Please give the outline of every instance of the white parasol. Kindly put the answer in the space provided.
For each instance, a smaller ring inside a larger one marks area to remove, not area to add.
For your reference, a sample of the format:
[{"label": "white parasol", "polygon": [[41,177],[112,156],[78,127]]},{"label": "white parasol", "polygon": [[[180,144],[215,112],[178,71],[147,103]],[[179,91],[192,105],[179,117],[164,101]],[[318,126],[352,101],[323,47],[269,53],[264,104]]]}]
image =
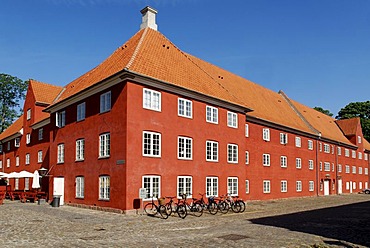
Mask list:
[{"label": "white parasol", "polygon": [[34,172],[32,178],[33,176],[32,184],[32,188],[36,189],[39,188],[40,188],[40,184],[39,179],[40,178],[38,170],[34,170],[36,171]]}]

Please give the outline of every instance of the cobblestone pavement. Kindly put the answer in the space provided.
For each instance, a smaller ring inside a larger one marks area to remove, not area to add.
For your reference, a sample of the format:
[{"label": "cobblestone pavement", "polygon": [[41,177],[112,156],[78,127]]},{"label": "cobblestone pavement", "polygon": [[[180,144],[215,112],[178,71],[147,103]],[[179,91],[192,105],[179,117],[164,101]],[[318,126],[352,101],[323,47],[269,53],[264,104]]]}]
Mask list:
[{"label": "cobblestone pavement", "polygon": [[0,207],[0,247],[151,247],[370,247],[370,195],[355,194],[336,196],[302,198],[268,201],[261,201],[249,202],[246,211],[241,214],[230,213],[223,215],[219,213],[215,216],[205,213],[201,217],[189,216],[184,219],[171,215],[167,220],[143,215],[125,215],[67,206],[54,208],[46,204],[12,202],[7,200]]}]

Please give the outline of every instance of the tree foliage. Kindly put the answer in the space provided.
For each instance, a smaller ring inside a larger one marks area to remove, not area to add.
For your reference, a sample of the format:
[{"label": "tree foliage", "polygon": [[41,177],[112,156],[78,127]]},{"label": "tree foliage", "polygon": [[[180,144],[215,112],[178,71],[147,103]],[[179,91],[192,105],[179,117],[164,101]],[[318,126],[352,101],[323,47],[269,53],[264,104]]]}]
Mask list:
[{"label": "tree foliage", "polygon": [[0,133],[2,133],[6,128],[12,124],[15,119],[19,117],[21,112],[20,105],[21,101],[25,99],[25,93],[28,86],[28,82],[7,74],[0,73]]},{"label": "tree foliage", "polygon": [[326,110],[321,107],[314,107],[314,109],[318,111],[331,117],[333,116],[333,112],[332,114],[329,110]]},{"label": "tree foliage", "polygon": [[338,116],[335,118],[340,119],[347,119],[356,117],[360,117],[361,121],[361,125],[364,136],[367,140],[370,140],[370,101],[365,101],[367,102],[353,102],[348,104],[338,112]]}]

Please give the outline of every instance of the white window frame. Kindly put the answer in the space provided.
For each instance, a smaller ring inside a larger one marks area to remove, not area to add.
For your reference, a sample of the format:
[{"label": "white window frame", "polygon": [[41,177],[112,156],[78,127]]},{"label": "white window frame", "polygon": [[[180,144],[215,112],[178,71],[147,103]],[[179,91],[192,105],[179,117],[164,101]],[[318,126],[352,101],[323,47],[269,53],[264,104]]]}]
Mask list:
[{"label": "white window frame", "polygon": [[367,175],[368,175],[368,168],[364,168],[364,174]]},{"label": "white window frame", "polygon": [[297,137],[296,135],[295,140],[295,146],[297,147],[301,147],[301,137]]},{"label": "white window frame", "polygon": [[360,152],[358,152],[358,159],[362,160],[362,153]]},{"label": "white window frame", "polygon": [[308,162],[309,166],[309,170],[314,170],[314,161],[313,160],[309,160],[309,164]]},{"label": "white window frame", "polygon": [[41,140],[43,140],[43,128],[40,128],[38,131],[38,138],[39,142]]},{"label": "white window frame", "polygon": [[337,153],[340,157],[341,153],[341,147],[337,147]]},{"label": "white window frame", "polygon": [[280,133],[280,144],[286,145],[287,143],[288,145],[288,134],[286,133]]},{"label": "white window frame", "polygon": [[349,157],[350,156],[349,149],[345,148],[345,157]]},{"label": "white window frame", "polygon": [[104,133],[99,135],[99,158],[106,158],[110,157],[110,146],[111,140],[110,133]]},{"label": "white window frame", "polygon": [[206,197],[212,197],[210,196],[218,197],[218,177],[212,177],[208,176],[210,177],[206,177]]},{"label": "white window frame", "polygon": [[25,165],[29,165],[30,163],[30,155],[28,152],[25,156]]},{"label": "white window frame", "polygon": [[1,159],[0,162],[0,168],[3,168],[3,164],[2,166],[3,163]]},{"label": "white window frame", "polygon": [[238,128],[238,117],[236,113],[229,111],[227,111],[227,126],[233,128]]},{"label": "white window frame", "polygon": [[82,161],[84,160],[85,140],[86,139],[79,139],[77,140],[76,141],[76,158],[75,156],[76,161]]},{"label": "white window frame", "polygon": [[155,199],[156,197],[159,198],[161,197],[161,176],[155,175],[145,175],[143,176],[142,177],[142,188],[145,188],[146,190],[146,197],[142,200],[151,200],[153,196]]},{"label": "white window frame", "polygon": [[143,108],[146,109],[160,112],[161,110],[161,93],[157,91],[145,88],[143,88]]},{"label": "white window frame", "polygon": [[100,113],[104,113],[110,111],[111,109],[111,91],[107,91],[109,92],[106,92],[100,95]]},{"label": "white window frame", "polygon": [[11,147],[11,142],[9,142],[11,141],[7,142],[7,150],[10,151]]},{"label": "white window frame", "polygon": [[328,162],[324,162],[324,171],[329,172],[330,172],[330,163]]},{"label": "white window frame", "polygon": [[245,179],[246,193],[247,194],[251,193],[250,192],[250,183],[248,179],[246,181]]},{"label": "white window frame", "polygon": [[178,116],[188,118],[192,118],[192,111],[193,113],[192,106],[192,102],[193,101],[182,98],[178,98]]},{"label": "white window frame", "polygon": [[18,137],[19,138],[15,138],[15,147],[20,147],[20,138]]},{"label": "white window frame", "polygon": [[227,191],[228,195],[233,196],[238,196],[238,177],[228,177],[227,180]]},{"label": "white window frame", "polygon": [[27,120],[30,120],[31,118],[31,109],[28,109],[27,112]]},{"label": "white window frame", "polygon": [[263,180],[263,193],[267,194],[271,193],[271,181],[269,180]]},{"label": "white window frame", "polygon": [[356,158],[356,151],[354,150],[352,150],[352,158]]},{"label": "white window frame", "polygon": [[[26,144],[30,144],[31,142],[31,135],[32,134],[28,133],[26,135]],[[9,149],[8,148],[8,150],[9,150]]]},{"label": "white window frame", "polygon": [[83,199],[84,197],[84,177],[82,176],[77,176],[75,179],[75,198],[78,198]]},{"label": "white window frame", "polygon": [[142,156],[147,157],[161,157],[161,133],[148,131],[143,131],[142,138]]},{"label": "white window frame", "polygon": [[218,162],[218,147],[219,145],[217,141],[206,140],[206,161],[211,162]]},{"label": "white window frame", "polygon": [[187,199],[192,198],[192,177],[190,176],[178,176],[177,179],[177,198],[182,198],[181,196],[182,194],[186,194]]},{"label": "white window frame", "polygon": [[66,115],[66,111],[59,111],[61,112],[56,112],[56,126],[60,128],[61,128],[65,126]]},{"label": "white window frame", "polygon": [[271,158],[270,160],[270,154],[263,154],[263,157],[262,162],[263,166],[270,166],[270,162]]},{"label": "white window frame", "polygon": [[359,144],[362,143],[362,139],[361,136],[358,136],[358,142]]},{"label": "white window frame", "polygon": [[281,180],[280,184],[281,186],[281,192],[284,193],[288,192],[288,188],[287,185],[288,181],[286,180]]},{"label": "white window frame", "polygon": [[345,165],[345,173],[348,174],[350,173],[350,166],[349,165]]},{"label": "white window frame", "polygon": [[206,122],[216,124],[218,124],[218,108],[210,106],[207,105],[206,108]]},{"label": "white window frame", "polygon": [[58,144],[57,149],[57,162],[58,164],[63,163],[64,163],[64,153],[65,149],[63,148],[65,148],[63,142],[62,144]]},{"label": "white window frame", "polygon": [[11,164],[10,158],[7,158],[7,166],[5,167],[10,168]]},{"label": "white window frame", "polygon": [[356,166],[352,166],[352,174],[356,174],[357,173],[356,170],[357,172]]},{"label": "white window frame", "polygon": [[287,156],[281,156],[280,159],[280,166],[283,168],[287,168],[288,163],[287,162]]},{"label": "white window frame", "polygon": [[301,169],[302,167],[302,159],[300,158],[296,158],[296,167],[297,169]]},{"label": "white window frame", "polygon": [[249,165],[249,151],[245,151],[245,164],[248,165]]},{"label": "white window frame", "polygon": [[77,114],[76,118],[77,122],[80,121],[84,120],[86,116],[86,104],[87,103],[83,102],[77,105]]},{"label": "white window frame", "polygon": [[16,167],[20,166],[20,157],[18,156],[16,156]]},{"label": "white window frame", "polygon": [[14,190],[19,190],[19,178],[15,178],[15,185]]},{"label": "white window frame", "polygon": [[358,174],[362,175],[363,174],[363,170],[362,167],[359,166],[358,169]]},{"label": "white window frame", "polygon": [[268,128],[263,128],[263,140],[266,141],[270,141],[270,129]]},{"label": "white window frame", "polygon": [[330,148],[329,144],[324,144],[324,153],[330,153]]},{"label": "white window frame", "polygon": [[99,176],[99,200],[110,200],[110,176],[106,175],[103,175]]},{"label": "white window frame", "polygon": [[342,171],[342,165],[340,164],[339,163],[337,167],[339,168],[337,169],[340,174]]},{"label": "white window frame", "polygon": [[177,150],[177,155],[178,159],[183,160],[192,160],[193,153],[192,149],[193,145],[193,139],[189,137],[179,136],[178,135]]},{"label": "white window frame", "polygon": [[296,191],[298,192],[302,192],[302,181],[296,181]]},{"label": "white window frame", "polygon": [[236,144],[228,144],[227,147],[227,159],[228,163],[232,163],[234,164],[238,163],[238,145]]},{"label": "white window frame", "polygon": [[313,141],[312,140],[308,140],[308,148],[309,150],[313,150]]},{"label": "white window frame", "polygon": [[245,124],[245,137],[249,137],[249,124]]},{"label": "white window frame", "polygon": [[368,159],[368,154],[366,152],[364,155],[364,160],[367,161]]},{"label": "white window frame", "polygon": [[43,161],[43,152],[44,151],[40,150],[38,152],[38,158],[37,162],[40,163],[44,162]]},{"label": "white window frame", "polygon": [[29,178],[25,178],[25,183],[24,190],[29,190],[29,184],[30,186],[29,181],[30,181]]},{"label": "white window frame", "polygon": [[314,191],[314,181],[309,181],[309,191],[312,192]]}]

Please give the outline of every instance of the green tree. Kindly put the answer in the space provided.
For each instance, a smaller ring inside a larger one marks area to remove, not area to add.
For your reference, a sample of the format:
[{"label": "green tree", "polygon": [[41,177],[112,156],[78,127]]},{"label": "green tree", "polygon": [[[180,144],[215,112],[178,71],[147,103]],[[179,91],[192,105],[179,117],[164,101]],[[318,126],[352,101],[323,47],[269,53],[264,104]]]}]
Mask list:
[{"label": "green tree", "polygon": [[314,107],[314,109],[318,111],[331,117],[334,115],[328,110],[326,110],[321,107]]},{"label": "green tree", "polygon": [[6,74],[0,73],[0,133],[2,133],[6,128],[12,124],[14,120],[20,116],[21,112],[21,108],[20,103],[25,97],[25,93],[28,86],[28,82],[12,76]]},{"label": "green tree", "polygon": [[347,119],[355,117],[360,117],[361,121],[361,125],[362,129],[365,139],[370,140],[370,101],[365,101],[367,102],[353,102],[348,104],[338,112],[338,116],[335,118],[340,119]]}]

